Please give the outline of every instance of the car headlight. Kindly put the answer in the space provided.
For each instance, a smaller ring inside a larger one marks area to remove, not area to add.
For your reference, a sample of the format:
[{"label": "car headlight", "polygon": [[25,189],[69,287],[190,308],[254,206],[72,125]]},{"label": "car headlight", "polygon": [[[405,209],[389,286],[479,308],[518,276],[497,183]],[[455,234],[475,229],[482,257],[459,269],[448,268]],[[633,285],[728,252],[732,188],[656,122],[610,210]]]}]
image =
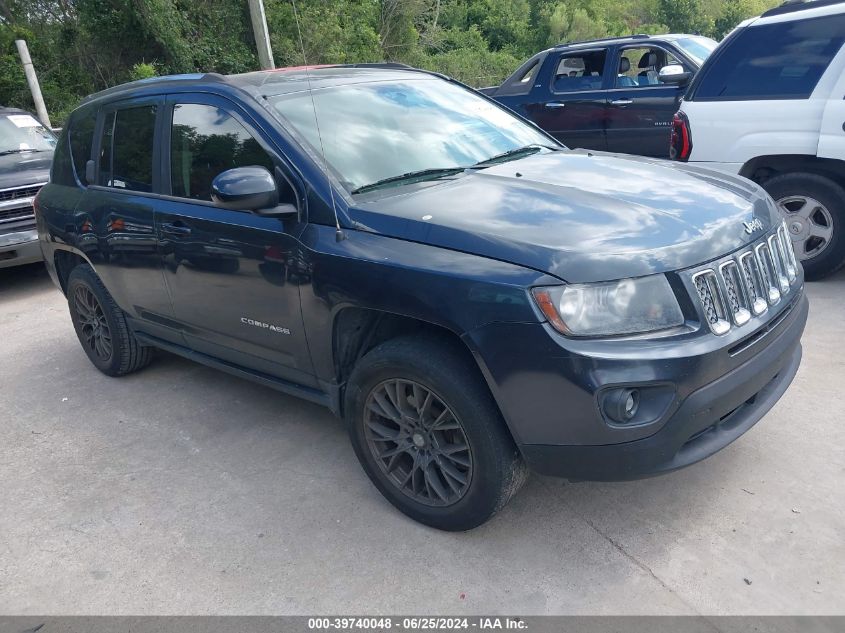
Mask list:
[{"label": "car headlight", "polygon": [[557,330],[569,336],[602,336],[644,333],[682,325],[684,318],[677,300],[665,276],[661,274],[640,278],[588,284],[574,284],[549,287],[539,287],[532,290],[535,300],[543,313]]}]

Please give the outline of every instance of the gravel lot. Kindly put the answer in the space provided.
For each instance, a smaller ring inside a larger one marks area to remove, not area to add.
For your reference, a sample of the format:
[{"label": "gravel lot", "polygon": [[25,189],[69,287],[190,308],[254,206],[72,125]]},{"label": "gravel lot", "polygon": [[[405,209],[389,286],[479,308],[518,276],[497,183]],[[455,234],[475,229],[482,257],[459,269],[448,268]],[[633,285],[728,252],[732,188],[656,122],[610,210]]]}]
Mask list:
[{"label": "gravel lot", "polygon": [[812,310],[804,342],[804,361],[795,382],[777,407],[742,439],[712,458],[678,473],[639,482],[616,484],[568,483],[536,476],[498,517],[470,534],[446,534],[412,523],[385,502],[360,470],[341,424],[322,408],[163,353],[148,370],[122,379],[109,379],[90,366],[75,337],[64,300],[40,265],[0,271],[0,320],[6,328],[0,346],[0,614],[269,614],[356,613],[687,614],[845,614],[845,273],[808,287]]}]

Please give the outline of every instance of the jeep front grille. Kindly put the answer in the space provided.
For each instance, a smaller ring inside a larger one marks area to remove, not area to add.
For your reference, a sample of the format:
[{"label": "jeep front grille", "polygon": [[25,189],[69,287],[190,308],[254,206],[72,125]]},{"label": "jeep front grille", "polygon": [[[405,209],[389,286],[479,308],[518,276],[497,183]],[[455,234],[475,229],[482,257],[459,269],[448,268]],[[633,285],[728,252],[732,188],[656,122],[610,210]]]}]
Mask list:
[{"label": "jeep front grille", "polygon": [[787,295],[798,278],[798,265],[785,225],[781,225],[774,234],[739,252],[712,265],[697,271],[692,275],[692,280],[704,318],[712,332],[717,335],[724,335],[733,327],[740,327],[751,321],[752,317],[761,315]]}]

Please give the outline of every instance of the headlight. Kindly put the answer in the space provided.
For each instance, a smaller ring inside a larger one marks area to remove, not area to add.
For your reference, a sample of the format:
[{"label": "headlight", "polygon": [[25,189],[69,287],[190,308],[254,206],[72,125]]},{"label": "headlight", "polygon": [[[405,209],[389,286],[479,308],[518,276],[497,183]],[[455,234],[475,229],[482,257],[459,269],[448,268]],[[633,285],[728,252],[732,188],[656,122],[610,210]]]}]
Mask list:
[{"label": "headlight", "polygon": [[562,333],[571,336],[606,336],[649,332],[682,325],[684,318],[677,300],[665,276],[654,275],[648,277],[590,284],[579,284],[534,288],[532,292],[538,305],[551,324]]}]

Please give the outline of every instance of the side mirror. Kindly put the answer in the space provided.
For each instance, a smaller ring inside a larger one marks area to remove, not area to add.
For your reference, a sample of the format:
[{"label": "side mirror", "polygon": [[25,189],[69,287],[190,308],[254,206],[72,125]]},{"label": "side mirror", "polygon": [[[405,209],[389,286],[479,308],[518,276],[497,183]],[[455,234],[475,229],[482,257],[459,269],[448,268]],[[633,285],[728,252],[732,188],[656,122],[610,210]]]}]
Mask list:
[{"label": "side mirror", "polygon": [[279,194],[275,180],[270,172],[266,168],[255,166],[232,168],[219,174],[212,182],[211,195],[213,202],[219,206],[230,210],[247,211],[269,210],[278,205],[279,201]]},{"label": "side mirror", "polygon": [[658,75],[658,79],[661,83],[668,84],[672,84],[681,86],[687,84],[691,78],[692,73],[688,72],[679,64],[671,64],[661,68]]},{"label": "side mirror", "polygon": [[253,211],[254,214],[262,217],[287,218],[298,216],[298,209],[296,205],[289,203],[282,203],[273,207],[258,209]]}]

